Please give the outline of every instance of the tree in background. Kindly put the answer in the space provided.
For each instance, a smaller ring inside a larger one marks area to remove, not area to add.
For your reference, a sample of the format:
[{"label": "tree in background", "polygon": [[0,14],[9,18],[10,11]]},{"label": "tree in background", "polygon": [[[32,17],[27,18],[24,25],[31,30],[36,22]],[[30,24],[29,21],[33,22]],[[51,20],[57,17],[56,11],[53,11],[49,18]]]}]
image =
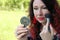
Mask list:
[{"label": "tree in background", "polygon": [[0,9],[2,7],[4,9],[12,9],[19,8],[17,9],[23,10],[27,8],[28,8],[29,2],[31,0],[0,0]]},{"label": "tree in background", "polygon": [[[29,1],[31,0],[0,0],[0,9],[7,9],[7,10],[11,9],[15,10],[13,9],[18,9],[23,10],[28,8],[29,4]],[[60,2],[60,0],[58,0],[56,1]],[[60,4],[60,3],[59,3],[59,4]]]}]

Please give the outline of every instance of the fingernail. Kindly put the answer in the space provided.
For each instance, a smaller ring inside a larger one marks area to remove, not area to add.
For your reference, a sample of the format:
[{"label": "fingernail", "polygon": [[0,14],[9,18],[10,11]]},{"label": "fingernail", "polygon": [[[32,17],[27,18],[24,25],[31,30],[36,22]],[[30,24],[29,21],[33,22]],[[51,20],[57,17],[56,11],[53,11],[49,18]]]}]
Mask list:
[{"label": "fingernail", "polygon": [[24,30],[27,31],[29,30]]}]

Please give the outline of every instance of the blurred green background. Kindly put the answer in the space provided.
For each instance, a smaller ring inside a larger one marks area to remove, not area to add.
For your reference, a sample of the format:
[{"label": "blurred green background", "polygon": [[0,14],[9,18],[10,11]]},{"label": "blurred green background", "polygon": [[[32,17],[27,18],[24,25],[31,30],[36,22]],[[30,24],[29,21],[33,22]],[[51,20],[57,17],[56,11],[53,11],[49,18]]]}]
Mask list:
[{"label": "blurred green background", "polygon": [[[0,0],[0,40],[17,40],[15,36],[15,31],[17,27],[20,23],[20,18],[23,16],[27,16],[28,14],[28,9],[30,0]],[[57,0],[59,4],[60,6],[60,0]]]}]

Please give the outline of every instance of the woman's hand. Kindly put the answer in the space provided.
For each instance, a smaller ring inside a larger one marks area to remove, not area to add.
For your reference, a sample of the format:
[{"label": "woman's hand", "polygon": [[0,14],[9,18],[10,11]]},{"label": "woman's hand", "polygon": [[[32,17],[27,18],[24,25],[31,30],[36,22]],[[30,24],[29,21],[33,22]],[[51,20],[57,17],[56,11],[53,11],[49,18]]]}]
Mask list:
[{"label": "woman's hand", "polygon": [[52,36],[48,29],[48,26],[51,26],[49,24],[49,20],[47,18],[47,22],[46,25],[44,25],[42,30],[40,34],[40,35],[42,39],[43,40],[52,40],[53,37]]},{"label": "woman's hand", "polygon": [[24,25],[19,25],[19,26],[16,30],[16,36],[18,40],[27,40],[27,36],[28,32],[27,28],[24,28]]}]

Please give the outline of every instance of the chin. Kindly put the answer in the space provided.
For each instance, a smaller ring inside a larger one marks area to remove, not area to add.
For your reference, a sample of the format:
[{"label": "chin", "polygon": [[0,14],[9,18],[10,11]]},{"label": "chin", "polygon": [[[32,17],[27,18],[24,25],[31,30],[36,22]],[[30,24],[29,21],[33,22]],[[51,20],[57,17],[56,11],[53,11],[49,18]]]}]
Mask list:
[{"label": "chin", "polygon": [[40,23],[43,23],[47,20],[42,20],[40,21],[41,20],[37,21]]},{"label": "chin", "polygon": [[44,21],[39,21],[39,23],[44,23]]}]

